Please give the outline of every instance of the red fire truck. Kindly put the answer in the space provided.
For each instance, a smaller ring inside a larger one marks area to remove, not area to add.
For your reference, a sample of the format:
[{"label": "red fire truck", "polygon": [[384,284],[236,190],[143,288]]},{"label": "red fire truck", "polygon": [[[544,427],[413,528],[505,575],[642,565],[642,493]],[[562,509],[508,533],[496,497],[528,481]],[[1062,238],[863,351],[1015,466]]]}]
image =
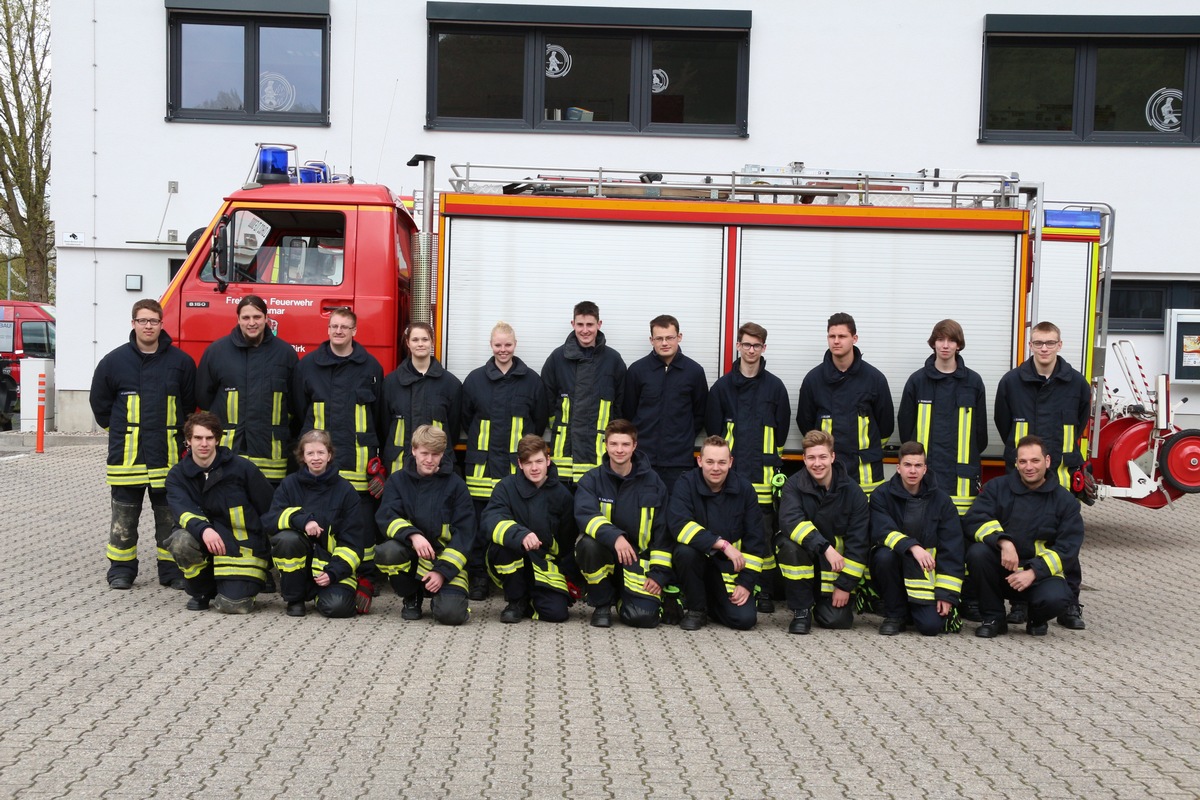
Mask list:
[{"label": "red fire truck", "polygon": [[21,363],[25,358],[55,358],[55,310],[53,306],[25,301],[0,300],[0,430],[6,430],[12,427],[20,410],[19,406]]},{"label": "red fire truck", "polygon": [[[422,228],[399,198],[384,187],[324,180],[323,164],[313,168],[315,183],[291,165],[265,163],[261,149],[256,180],[227,198],[163,297],[167,330],[197,360],[207,344],[232,330],[237,300],[250,292],[265,298],[273,327],[303,355],[323,341],[330,310],[348,305],[359,315],[359,338],[390,371],[402,356],[400,337],[409,315],[435,323],[438,358],[460,378],[486,360],[491,326],[504,319],[517,329],[520,356],[536,368],[568,333],[572,305],[584,299],[599,303],[607,341],[630,362],[648,352],[648,320],[665,312],[680,318],[685,351],[704,366],[711,382],[731,367],[737,326],[753,320],[770,331],[768,363],[794,396],[803,374],[825,354],[825,321],[834,310],[854,314],[864,356],[888,376],[895,395],[927,355],[925,340],[934,322],[950,316],[965,326],[968,362],[983,377],[992,398],[1001,375],[1025,359],[1030,325],[1047,318],[1063,329],[1064,356],[1098,388],[1091,447],[1102,494],[1156,507],[1200,488],[1200,431],[1177,431],[1170,420],[1167,387],[1146,392],[1146,404],[1118,409],[1104,402],[1105,301],[1111,268],[1114,211],[1102,203],[1056,203],[1045,200],[1043,187],[1013,174],[936,170],[909,173],[814,169],[798,163],[709,174],[458,165],[436,204],[426,202]],[[433,197],[433,159],[417,155],[409,165],[425,164],[423,201]],[[1102,429],[1120,418],[1121,445]],[[999,467],[1000,442],[993,436],[991,467]],[[798,431],[786,443],[787,453],[797,459]]]}]

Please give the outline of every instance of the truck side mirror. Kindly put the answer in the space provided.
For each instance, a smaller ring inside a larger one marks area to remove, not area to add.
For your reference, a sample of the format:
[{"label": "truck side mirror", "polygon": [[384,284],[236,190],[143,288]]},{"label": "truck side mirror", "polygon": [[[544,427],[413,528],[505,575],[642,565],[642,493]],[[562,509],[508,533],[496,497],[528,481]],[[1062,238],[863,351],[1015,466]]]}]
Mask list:
[{"label": "truck side mirror", "polygon": [[232,279],[229,224],[230,220],[228,216],[223,216],[218,222],[211,244],[211,256],[214,276],[219,283],[226,284]]}]

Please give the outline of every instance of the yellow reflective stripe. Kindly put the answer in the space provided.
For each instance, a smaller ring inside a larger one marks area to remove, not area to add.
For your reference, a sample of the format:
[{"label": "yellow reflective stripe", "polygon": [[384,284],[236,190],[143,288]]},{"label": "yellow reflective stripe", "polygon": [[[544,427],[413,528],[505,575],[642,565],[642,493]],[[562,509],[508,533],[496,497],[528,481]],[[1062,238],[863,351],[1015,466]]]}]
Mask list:
[{"label": "yellow reflective stripe", "polygon": [[596,427],[595,464],[601,464],[601,455],[605,452],[604,431],[610,421],[612,401],[601,399],[599,406],[598,417]]},{"label": "yellow reflective stripe", "polygon": [[406,432],[406,419],[400,418],[394,421],[393,444],[397,449],[397,454],[389,466],[389,472],[395,472],[401,470],[403,466],[404,450],[404,444]]},{"label": "yellow reflective stripe", "polygon": [[726,427],[725,440],[730,450],[733,450],[735,438],[735,421],[726,421]]},{"label": "yellow reflective stripe", "polygon": [[1019,420],[1014,423],[1013,442],[1013,446],[1028,434],[1029,430],[1029,423],[1023,420]]},{"label": "yellow reflective stripe", "polygon": [[690,544],[697,534],[705,530],[704,527],[694,521],[690,521],[683,526],[676,539],[683,544]]},{"label": "yellow reflective stripe", "polygon": [[844,565],[843,572],[848,575],[856,579],[861,578],[866,568],[865,564],[852,560],[848,558],[844,558]]},{"label": "yellow reflective stripe", "polygon": [[119,467],[110,465],[107,470],[106,477],[106,483],[111,486],[134,486],[145,485],[149,483],[149,475],[145,467]]},{"label": "yellow reflective stripe", "polygon": [[546,568],[543,569],[537,562],[531,562],[534,574],[534,582],[546,585],[563,592],[567,591],[566,578],[560,571],[555,563],[547,559],[546,564]]},{"label": "yellow reflective stripe", "polygon": [[766,557],[762,559],[762,571],[767,572],[773,570],[778,566],[776,560],[775,554],[769,550]]},{"label": "yellow reflective stripe", "polygon": [[199,520],[206,523],[210,521],[206,516],[189,512],[185,512],[179,516],[179,523],[180,527],[186,528],[189,523],[194,520]]},{"label": "yellow reflective stripe", "polygon": [[295,572],[301,570],[305,565],[307,559],[303,557],[291,558],[274,557],[273,560],[276,567],[280,572]]},{"label": "yellow reflective stripe", "polygon": [[782,576],[787,580],[803,580],[812,579],[815,574],[815,568],[811,565],[801,566],[789,565],[780,563],[779,566]]},{"label": "yellow reflective stripe", "polygon": [[831,594],[835,588],[835,583],[838,577],[839,573],[835,572],[822,570],[820,574],[821,583],[820,584],[820,592],[823,594]]},{"label": "yellow reflective stripe", "polygon": [[583,571],[583,576],[589,585],[597,585],[612,575],[615,569],[614,565],[610,563],[602,566],[593,572]]},{"label": "yellow reflective stripe", "polygon": [[376,562],[379,570],[386,576],[391,577],[407,573],[411,568],[412,561],[406,561],[396,564],[385,564],[380,562]]},{"label": "yellow reflective stripe", "polygon": [[1059,554],[1047,547],[1045,540],[1037,540],[1035,543],[1035,555],[1043,560],[1049,569],[1051,576],[1061,576],[1063,572],[1063,565]]},{"label": "yellow reflective stripe", "polygon": [[394,538],[397,533],[403,528],[408,527],[414,527],[410,521],[404,518],[397,517],[390,522],[385,532],[386,538]]},{"label": "yellow reflective stripe", "polygon": [[904,583],[908,597],[913,600],[922,600],[933,601],[935,598],[933,581],[926,577],[917,579],[905,579]]},{"label": "yellow reflective stripe", "polygon": [[283,424],[283,414],[284,392],[272,392],[272,424],[278,426]]},{"label": "yellow reflective stripe", "polygon": [[291,519],[296,513],[301,511],[302,507],[298,506],[285,508],[280,514],[278,519],[277,528],[281,531],[290,529],[290,525]]},{"label": "yellow reflective stripe", "polygon": [[808,520],[803,520],[795,526],[789,534],[789,538],[798,545],[802,545],[804,540],[817,529],[814,523]]},{"label": "yellow reflective stripe", "polygon": [[248,540],[248,532],[245,517],[244,507],[240,506],[229,508],[229,515],[231,528],[235,539],[239,541],[244,541]]},{"label": "yellow reflective stripe", "polygon": [[355,431],[361,433],[367,431],[367,409],[365,404],[355,404]]},{"label": "yellow reflective stripe", "polygon": [[870,418],[864,414],[857,417],[858,439],[858,446],[859,450],[865,450],[871,447],[871,441],[869,436],[870,422]]},{"label": "yellow reflective stripe", "polygon": [[670,551],[656,550],[651,550],[649,562],[651,567],[660,567],[671,568],[672,564],[672,555]]},{"label": "yellow reflective stripe", "polygon": [[127,427],[124,438],[123,466],[133,466],[136,462],[139,446],[140,404],[140,396],[135,394],[126,396],[126,421]]},{"label": "yellow reflective stripe", "polygon": [[774,440],[775,442],[775,432],[773,427],[768,425],[764,425],[762,438],[763,442],[762,453],[768,455],[773,453],[775,449]]},{"label": "yellow reflective stripe", "polygon": [[752,572],[761,573],[763,570],[763,565],[764,561],[761,557],[747,553],[742,553],[745,561],[745,568]]},{"label": "yellow reflective stripe", "polygon": [[231,426],[236,428],[239,421],[239,414],[238,391],[234,389],[226,393],[226,422]]},{"label": "yellow reflective stripe", "polygon": [[957,593],[961,592],[963,582],[961,578],[939,573],[935,577],[935,584],[936,588],[948,590]]},{"label": "yellow reflective stripe", "polygon": [[[476,441],[476,449],[486,454],[489,449],[491,422],[489,419],[480,419],[479,432]],[[484,465],[479,465],[478,468]]]},{"label": "yellow reflective stripe", "polygon": [[498,575],[510,575],[516,573],[523,565],[522,559],[518,559],[506,564],[491,564],[492,568]]},{"label": "yellow reflective stripe", "polygon": [[494,528],[492,534],[492,539],[496,544],[504,546],[504,537],[509,528],[516,526],[517,523],[513,520],[501,520]]},{"label": "yellow reflective stripe", "polygon": [[106,549],[107,558],[114,561],[132,561],[136,560],[137,554],[137,549],[136,544],[129,548],[119,548],[115,547],[110,543]]},{"label": "yellow reflective stripe", "polygon": [[[610,522],[605,516],[596,516],[589,520],[585,528],[584,533],[589,536],[595,538],[602,527]],[[604,506],[608,504],[602,504],[602,511]]]},{"label": "yellow reflective stripe", "polygon": [[353,572],[357,570],[361,562],[360,558],[352,548],[338,545],[332,552],[332,556],[340,559],[349,565]]},{"label": "yellow reflective stripe", "polygon": [[652,507],[641,507],[638,542],[638,549],[640,553],[650,546],[653,523],[656,510]]},{"label": "yellow reflective stripe", "polygon": [[655,595],[645,591],[644,586],[648,569],[646,561],[642,560],[639,563],[623,568],[623,579],[624,589],[631,593],[651,597],[658,599]]},{"label": "yellow reflective stripe", "polygon": [[973,411],[972,407],[960,407],[958,415],[957,463],[964,465],[969,464],[971,460],[971,442]]},{"label": "yellow reflective stripe", "polygon": [[516,453],[520,440],[524,435],[523,431],[524,419],[521,417],[515,416],[510,419],[510,428],[509,453]]},{"label": "yellow reflective stripe", "polygon": [[[339,475],[348,481],[356,492],[365,492],[368,488],[368,483],[365,472],[365,467],[361,471],[346,470],[339,470]],[[361,457],[361,452],[365,452],[365,448],[358,448]]]},{"label": "yellow reflective stripe", "polygon": [[932,402],[920,401],[917,407],[916,440],[921,443],[928,453],[930,447],[930,431],[932,412]]},{"label": "yellow reflective stripe", "polygon": [[888,533],[885,538],[884,545],[890,549],[895,549],[898,544],[906,537],[902,532],[894,530]]},{"label": "yellow reflective stripe", "polygon": [[312,409],[313,413],[313,429],[326,430],[325,415],[325,403],[323,402],[314,402]]},{"label": "yellow reflective stripe", "polygon": [[[282,480],[286,475],[286,459],[280,458],[267,458],[244,455],[243,453],[242,457],[256,465],[266,478],[270,480]],[[279,450],[279,442],[275,440],[272,444],[273,451]]]},{"label": "yellow reflective stripe", "polygon": [[1003,532],[1003,527],[997,520],[989,520],[979,526],[975,533],[975,541],[979,542],[983,542],[987,536]]},{"label": "yellow reflective stripe", "polygon": [[466,556],[459,551],[451,548],[445,548],[439,556],[439,559],[444,561],[460,570],[466,569]]},{"label": "yellow reflective stripe", "polygon": [[169,550],[161,547],[157,547],[157,559],[160,561],[165,561],[174,562],[174,559]]},{"label": "yellow reflective stripe", "polygon": [[[151,488],[163,488],[165,485],[165,480],[169,472],[169,467],[157,467],[146,470]],[[171,460],[177,461],[177,457]]]}]

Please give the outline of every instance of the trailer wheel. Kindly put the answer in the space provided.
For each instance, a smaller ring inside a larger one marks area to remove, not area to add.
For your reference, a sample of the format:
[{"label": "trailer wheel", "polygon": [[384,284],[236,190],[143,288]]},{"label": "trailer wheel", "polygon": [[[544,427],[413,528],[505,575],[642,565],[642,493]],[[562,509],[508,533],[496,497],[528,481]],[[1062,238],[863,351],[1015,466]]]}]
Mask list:
[{"label": "trailer wheel", "polygon": [[1184,493],[1200,493],[1200,430],[1189,429],[1175,433],[1165,441],[1159,452],[1159,468],[1164,482]]}]

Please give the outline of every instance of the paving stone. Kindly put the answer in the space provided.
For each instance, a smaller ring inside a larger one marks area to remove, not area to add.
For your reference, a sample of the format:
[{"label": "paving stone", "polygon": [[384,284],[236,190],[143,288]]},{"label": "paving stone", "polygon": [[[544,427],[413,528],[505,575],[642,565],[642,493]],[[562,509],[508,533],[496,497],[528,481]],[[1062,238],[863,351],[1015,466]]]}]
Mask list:
[{"label": "paving stone", "polygon": [[[49,570],[58,585],[73,587],[43,604],[0,603],[0,797],[419,797],[492,798],[569,795],[573,797],[1004,798],[1200,797],[1200,624],[1187,613],[1133,613],[1128,600],[1144,591],[1145,572],[1130,565],[1170,565],[1172,579],[1155,583],[1157,602],[1164,609],[1190,610],[1200,585],[1200,502],[1188,497],[1162,512],[1111,501],[1083,510],[1088,532],[1083,554],[1087,631],[1074,633],[1051,623],[1050,636],[1033,640],[1018,629],[994,641],[976,640],[972,623],[954,637],[877,636],[878,617],[861,617],[850,631],[788,636],[786,613],[762,617],[756,630],[739,634],[712,624],[699,632],[589,628],[589,609],[576,605],[567,624],[499,625],[500,598],[472,604],[473,620],[459,628],[399,621],[399,599],[385,593],[367,617],[350,620],[288,619],[278,595],[262,598],[254,614],[238,618],[184,612],[182,595],[156,585],[152,547],[142,547],[139,579],[131,592],[110,592],[103,581],[109,494],[103,482],[104,446],[86,443],[0,462],[0,485],[20,501],[5,508],[10,573],[47,575],[48,542],[69,556]],[[142,543],[153,542],[149,508],[141,518]]]}]

